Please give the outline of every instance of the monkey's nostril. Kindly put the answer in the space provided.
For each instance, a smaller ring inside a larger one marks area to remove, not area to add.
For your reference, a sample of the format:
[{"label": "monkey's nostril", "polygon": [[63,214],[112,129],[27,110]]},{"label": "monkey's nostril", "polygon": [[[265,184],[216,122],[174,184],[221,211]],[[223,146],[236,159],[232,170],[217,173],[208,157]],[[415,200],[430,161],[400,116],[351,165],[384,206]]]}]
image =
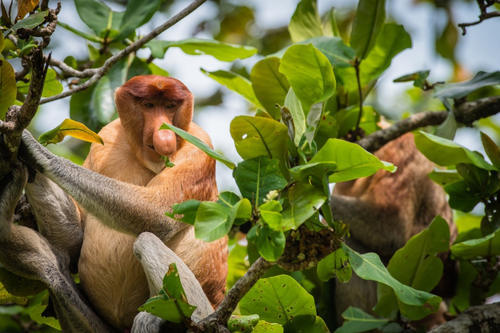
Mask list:
[{"label": "monkey's nostril", "polygon": [[152,144],[148,144],[147,147],[153,150],[155,150],[154,146]]}]

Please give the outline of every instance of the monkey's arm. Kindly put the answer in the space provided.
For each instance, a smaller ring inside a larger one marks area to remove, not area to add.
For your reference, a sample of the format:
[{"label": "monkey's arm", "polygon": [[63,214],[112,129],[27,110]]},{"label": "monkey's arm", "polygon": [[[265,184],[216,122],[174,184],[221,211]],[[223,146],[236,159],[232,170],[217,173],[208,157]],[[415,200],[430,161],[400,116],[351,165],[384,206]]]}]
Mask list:
[{"label": "monkey's arm", "polygon": [[84,168],[53,154],[35,140],[31,134],[24,130],[22,144],[20,148],[20,158],[33,168],[47,177],[60,187],[80,204],[85,209],[100,219],[104,224],[121,231],[136,234],[146,231],[152,232],[163,240],[167,241],[187,225],[179,222],[168,221],[164,213],[173,203],[170,197],[164,198],[161,193],[177,193],[190,186],[185,180],[179,179],[173,183],[164,183],[162,188],[136,186],[113,179]]}]

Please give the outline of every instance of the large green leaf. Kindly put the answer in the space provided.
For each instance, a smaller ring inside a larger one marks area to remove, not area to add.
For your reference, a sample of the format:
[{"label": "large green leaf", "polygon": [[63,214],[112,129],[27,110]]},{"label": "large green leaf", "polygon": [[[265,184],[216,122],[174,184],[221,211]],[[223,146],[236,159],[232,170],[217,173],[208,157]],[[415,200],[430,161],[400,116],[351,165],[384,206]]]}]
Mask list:
[{"label": "large green leaf", "polygon": [[211,72],[201,69],[202,72],[206,75],[222,85],[244,97],[247,101],[259,108],[263,108],[254,93],[251,82],[246,78],[235,73],[229,71],[221,70]]},{"label": "large green leaf", "polygon": [[286,77],[279,72],[280,59],[276,57],[266,57],[255,64],[250,74],[253,89],[257,98],[267,111],[276,119],[280,119],[280,114],[277,105],[283,105],[290,86]]},{"label": "large green leaf", "polygon": [[338,249],[330,254],[319,262],[317,266],[317,274],[319,279],[323,281],[327,281],[334,277],[341,282],[345,282],[349,281],[352,275],[352,269],[349,263],[347,254],[345,252],[342,248],[338,248]]},{"label": "large green leaf", "polygon": [[233,176],[239,188],[242,195],[258,205],[262,204],[266,196],[270,191],[283,189],[286,185],[287,181],[282,174],[280,168],[279,161],[275,159],[270,159],[262,156],[240,162],[233,172]]},{"label": "large green leaf", "polygon": [[231,169],[234,169],[235,166],[234,163],[221,154],[215,151],[209,147],[206,143],[202,141],[198,138],[183,130],[171,124],[165,123],[159,129],[166,129],[171,130],[182,138],[195,146],[207,154],[207,155],[224,164]]},{"label": "large green leaf", "polygon": [[284,328],[287,333],[301,333],[305,332],[310,333],[328,333],[330,332],[326,324],[322,318],[318,316],[308,315],[298,315],[300,316],[293,317],[290,322],[287,323]]},{"label": "large green leaf", "polygon": [[389,163],[380,161],[377,157],[363,149],[359,145],[338,139],[329,139],[325,144],[306,165],[311,165],[314,163],[336,163],[336,170],[329,178],[330,182],[343,182],[362,177],[366,177],[371,175],[381,169],[392,172],[396,170],[395,166]]},{"label": "large green leaf", "polygon": [[228,233],[236,219],[240,219],[247,220],[251,215],[251,205],[248,199],[234,200],[234,196],[229,195],[225,192],[220,194],[218,202],[201,202],[197,209],[195,221],[195,232],[196,238],[209,242],[219,239]]},{"label": "large green leaf", "polygon": [[421,131],[415,133],[415,143],[420,152],[425,155],[428,159],[437,164],[443,166],[452,166],[461,163],[470,163],[484,170],[496,170],[496,168],[485,161],[483,157],[479,153],[471,151],[464,147],[449,140]]},{"label": "large green leaf", "polygon": [[471,80],[465,82],[457,83],[453,83],[440,86],[437,90],[435,96],[439,98],[453,98],[457,99],[466,96],[476,90],[483,87],[489,86],[500,85],[500,71],[492,72],[491,73],[479,71]]},{"label": "large green leaf", "polygon": [[48,15],[48,11],[46,9],[45,11],[41,11],[31,15],[22,20],[18,21],[17,23],[13,25],[11,29],[15,31],[22,28],[28,29],[32,29],[38,26],[44,22],[47,15]]},{"label": "large green leaf", "polygon": [[288,201],[285,205],[282,213],[281,230],[284,231],[297,228],[315,213],[319,211],[320,208],[326,200],[327,198],[321,189],[307,183],[297,182],[288,188]]},{"label": "large green leaf", "polygon": [[359,277],[366,280],[376,281],[392,288],[401,303],[408,305],[424,307],[430,310],[431,313],[437,310],[442,298],[424,291],[417,290],[401,283],[390,274],[384,266],[376,253],[372,253],[360,254],[347,246],[345,243],[342,243],[342,247],[349,257],[352,268]]},{"label": "large green leaf", "polygon": [[469,240],[459,243],[454,244],[451,248],[452,255],[459,258],[464,259],[472,259],[476,257],[487,257],[500,255],[500,230],[497,231],[484,237],[477,239],[473,239]]},{"label": "large green leaf", "polygon": [[295,280],[291,277],[287,275],[279,275],[273,277],[260,279],[240,301],[239,307],[242,314],[258,314],[262,320],[281,324],[285,324],[290,321],[295,317],[301,315],[311,315],[316,316],[316,311],[313,297]]},{"label": "large green leaf", "polygon": [[262,226],[256,225],[251,228],[247,235],[247,240],[255,245],[260,255],[265,259],[269,261],[276,261],[283,253],[285,247],[286,241],[286,237],[282,231],[277,231],[272,229],[266,225]]},{"label": "large green leaf", "polygon": [[299,42],[313,37],[322,36],[323,34],[322,25],[316,4],[316,0],[301,0],[297,6],[289,24],[288,28],[292,42]]},{"label": "large green leaf", "polygon": [[112,14],[111,9],[105,4],[101,1],[97,0],[75,0],[75,4],[78,14],[83,22],[98,35],[107,28],[109,18]]},{"label": "large green leaf", "polygon": [[344,43],[341,38],[337,37],[328,37],[324,36],[322,37],[318,37],[306,40],[304,43],[310,43],[323,53],[334,67],[335,68],[346,67],[350,67],[355,57],[355,51]]},{"label": "large green leaf", "polygon": [[281,212],[283,208],[280,202],[276,200],[269,200],[259,206],[259,212],[262,219],[271,229],[279,231],[281,230],[281,223],[282,219]]},{"label": "large green leaf", "polygon": [[[437,285],[441,278],[443,271],[443,264],[436,254],[448,251],[450,235],[447,222],[442,218],[438,216],[433,221],[430,226],[410,239],[403,248],[397,250],[389,262],[387,269],[392,276],[402,283],[419,290],[430,291]],[[397,309],[398,305],[394,291],[386,285],[379,284],[377,293],[378,303],[375,310],[380,316],[387,317]],[[420,319],[430,314],[429,309],[421,307],[410,307],[400,303],[400,309],[403,315],[408,318],[414,320]]]},{"label": "large green leaf", "polygon": [[329,175],[334,172],[337,168],[336,162],[312,162],[314,163],[309,162],[309,163],[297,166],[291,169],[290,170],[290,175],[296,180],[303,181],[307,181],[310,176],[319,180],[325,175]]},{"label": "large green leaf", "polygon": [[160,294],[147,300],[143,305],[139,307],[139,311],[145,311],[170,322],[179,323],[183,322],[186,318],[190,318],[196,307],[189,304],[186,297],[175,263],[172,263],[163,280],[163,287],[160,291]]},{"label": "large green leaf", "polygon": [[356,52],[357,58],[364,59],[366,57],[374,45],[385,21],[385,0],[360,0],[358,4],[356,15],[353,24],[351,35],[351,45]]},{"label": "large green leaf", "polygon": [[344,321],[343,325],[335,330],[335,333],[351,333],[364,332],[379,329],[386,325],[388,323],[388,319],[379,319],[372,316],[368,314],[361,309],[349,306],[342,314],[343,319],[344,317]]},{"label": "large green leaf", "polygon": [[302,105],[293,90],[293,88],[290,88],[284,102],[285,107],[289,110],[292,117],[293,122],[294,134],[294,138],[293,140],[296,146],[298,146],[301,139],[306,130],[306,122],[305,115],[303,110]]},{"label": "large green leaf", "polygon": [[0,119],[4,119],[7,111],[10,106],[14,104],[16,98],[17,90],[16,86],[15,73],[13,68],[9,62],[0,56]]},{"label": "large green leaf", "polygon": [[411,48],[412,44],[411,37],[405,30],[403,26],[392,23],[383,24],[382,30],[372,50],[368,54],[366,58],[360,65],[361,81],[365,84],[369,83],[371,80],[376,79],[389,67],[393,58],[399,53],[407,48]]},{"label": "large green leaf", "polygon": [[249,159],[261,156],[282,160],[287,152],[287,146],[288,138],[286,126],[279,122],[270,118],[246,116],[237,116],[231,121],[230,128],[230,132],[232,137],[235,142],[235,146],[240,156],[244,159]]},{"label": "large green leaf", "polygon": [[139,27],[149,21],[159,8],[163,0],[150,0],[146,1],[138,0],[130,0],[127,2],[127,6],[122,18],[119,30],[119,35],[114,39],[119,40],[123,39],[127,37]]},{"label": "large green leaf", "polygon": [[192,38],[176,41],[166,41],[154,40],[146,44],[150,48],[152,55],[156,58],[163,58],[169,47],[179,47],[184,53],[192,55],[210,55],[219,60],[230,62],[239,59],[247,58],[255,54],[258,51],[253,47],[230,44],[221,42],[214,40]]},{"label": "large green leaf", "polygon": [[288,48],[281,60],[279,71],[285,75],[290,83],[295,93],[302,103],[303,109],[307,115],[311,106],[316,103],[325,101],[335,93],[335,78],[333,73],[333,69],[328,59],[322,52],[315,48],[312,44],[304,45],[297,44]]}]

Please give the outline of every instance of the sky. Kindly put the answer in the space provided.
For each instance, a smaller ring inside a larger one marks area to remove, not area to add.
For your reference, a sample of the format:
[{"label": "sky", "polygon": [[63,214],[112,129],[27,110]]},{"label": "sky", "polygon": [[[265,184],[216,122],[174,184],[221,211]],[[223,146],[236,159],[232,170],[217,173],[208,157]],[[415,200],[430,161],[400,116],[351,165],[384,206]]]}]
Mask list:
[{"label": "sky", "polygon": [[[402,113],[398,107],[399,97],[411,84],[392,83],[394,79],[404,74],[426,69],[431,70],[430,81],[442,81],[448,79],[452,71],[451,64],[434,53],[433,35],[442,28],[445,22],[445,14],[437,12],[427,3],[415,4],[415,0],[387,0],[387,16],[402,24],[412,37],[413,47],[397,55],[390,67],[378,82],[378,91],[384,106]],[[489,71],[500,70],[500,18],[494,18],[467,29],[467,36],[460,36],[457,51],[458,60],[472,73],[480,70]],[[200,68],[212,71],[220,69],[229,69],[230,64],[221,62],[209,56],[189,56],[176,49],[170,49],[163,60],[155,60],[156,64],[168,70],[170,74],[184,82],[195,96],[202,97],[210,95],[219,88],[218,84],[200,72]],[[208,132],[216,149],[234,161],[240,160],[234,148],[233,142],[229,134],[229,123],[234,116],[248,113],[246,102],[235,93],[230,92],[225,95],[223,104],[215,107],[207,107],[201,112],[196,112],[194,120]],[[244,3],[255,6],[257,24],[265,28],[279,27],[287,24],[298,2],[297,0],[249,0]],[[214,4],[206,3],[176,25],[159,36],[162,40],[178,40],[191,37],[194,27],[201,19],[212,19],[215,12]],[[85,40],[59,27],[53,38],[53,57],[61,60],[70,55],[77,57],[88,53]],[[36,120],[36,127],[42,132],[52,129],[69,116],[69,98],[43,105]],[[476,21],[478,9],[474,1],[466,4],[458,0],[452,9],[457,22]],[[68,23],[80,30],[88,30],[78,16],[72,0],[64,0],[59,18],[63,22]],[[236,190],[230,170],[222,164],[217,163],[217,179],[219,190]],[[480,141],[476,134],[466,129],[457,134],[456,141],[474,150],[481,150]],[[323,13],[334,5],[339,11],[354,5],[358,1],[336,0],[318,0],[319,12]],[[165,21],[165,15],[156,14],[149,23],[139,29],[139,34],[144,34]],[[170,13],[176,12],[187,5],[189,1],[176,2]],[[254,56],[242,62],[250,68],[260,57]],[[147,57],[149,52],[143,51],[140,56]],[[55,5],[55,1],[50,1],[51,8]],[[113,9],[120,10],[116,5]]]}]

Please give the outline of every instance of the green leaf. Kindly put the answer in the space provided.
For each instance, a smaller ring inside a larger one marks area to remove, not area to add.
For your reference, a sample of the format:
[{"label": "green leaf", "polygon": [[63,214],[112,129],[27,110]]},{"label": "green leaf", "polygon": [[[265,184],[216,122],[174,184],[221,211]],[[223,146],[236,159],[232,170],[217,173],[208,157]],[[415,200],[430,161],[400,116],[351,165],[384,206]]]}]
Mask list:
[{"label": "green leaf", "polygon": [[496,168],[489,164],[484,159],[479,153],[471,151],[464,147],[451,141],[419,130],[415,135],[415,143],[420,152],[425,155],[428,159],[437,164],[443,166],[452,166],[461,163],[470,163],[484,170],[496,170]]},{"label": "green leaf", "polygon": [[327,198],[321,189],[315,187],[307,183],[296,182],[288,190],[288,202],[285,203],[282,215],[281,230],[286,231],[292,229],[296,229],[319,210]]},{"label": "green leaf", "polygon": [[214,40],[192,38],[176,41],[167,41],[153,40],[145,45],[150,48],[153,57],[158,58],[163,58],[169,47],[178,47],[185,53],[191,55],[210,55],[219,60],[229,62],[239,59],[247,58],[256,54],[257,50],[252,47],[225,43]]},{"label": "green leaf", "polygon": [[280,202],[276,200],[270,200],[259,206],[259,211],[260,215],[264,221],[271,229],[276,230],[280,230],[281,223],[282,217],[280,212],[284,209],[283,208]]},{"label": "green leaf", "polygon": [[500,71],[493,72],[489,73],[480,71],[470,80],[465,82],[441,85],[437,90],[435,97],[440,98],[453,98],[458,99],[466,96],[474,91],[483,87],[496,85],[500,84]]},{"label": "green leaf", "polygon": [[458,258],[465,259],[472,259],[476,257],[484,257],[495,256],[500,254],[500,230],[497,231],[484,237],[477,239],[473,239],[452,245],[451,250],[453,256]]},{"label": "green leaf", "polygon": [[261,320],[257,324],[252,331],[252,333],[283,333],[284,331],[283,326],[279,324],[275,323],[271,323]]},{"label": "green leaf", "polygon": [[351,35],[351,45],[355,51],[358,58],[363,59],[367,56],[374,45],[385,21],[385,0],[360,0],[358,4],[356,15],[353,24]]},{"label": "green leaf", "polygon": [[247,101],[259,108],[263,108],[254,93],[251,82],[247,79],[235,73],[228,71],[220,70],[211,72],[201,69],[202,72],[206,75],[222,85],[244,97]]},{"label": "green leaf", "polygon": [[228,321],[228,326],[227,324],[228,329],[232,332],[240,332],[244,333],[247,332],[251,332],[254,328],[259,322],[259,316],[257,315],[239,316],[241,315],[232,315]]},{"label": "green leaf", "polygon": [[129,0],[125,11],[121,19],[121,23],[119,29],[120,32],[118,36],[113,39],[116,40],[121,40],[127,37],[139,27],[149,21],[159,8],[163,0],[151,0],[147,1],[137,0]]},{"label": "green leaf", "polygon": [[241,199],[239,196],[232,192],[228,191],[224,191],[219,194],[219,198],[217,202],[222,204],[232,209],[233,213],[235,219],[242,219],[246,221],[251,218],[252,211],[252,207],[249,200],[245,198]]},{"label": "green leaf", "polygon": [[424,89],[427,78],[429,76],[430,72],[429,70],[425,70],[423,71],[419,71],[404,75],[397,78],[392,81],[395,82],[406,82],[413,81],[413,85],[422,89]]},{"label": "green leaf", "polygon": [[96,111],[96,116],[99,123],[103,124],[107,124],[112,120],[117,117],[114,101],[114,91],[109,76],[103,76],[99,81],[96,86],[92,95],[91,106],[95,113]]},{"label": "green leaf", "polygon": [[47,72],[42,93],[42,97],[48,97],[56,95],[62,92],[63,91],[63,87],[61,83],[57,78],[56,73],[53,69],[49,68]]},{"label": "green leaf", "polygon": [[386,325],[390,321],[386,319],[379,319],[372,316],[368,314],[361,309],[349,306],[342,314],[343,319],[344,317],[344,321],[343,325],[335,330],[335,333],[349,333],[364,332],[379,329]]},{"label": "green leaf", "polygon": [[317,37],[304,41],[304,43],[311,43],[327,57],[331,64],[335,68],[347,67],[351,67],[355,57],[355,51],[344,43],[341,38],[337,37]]},{"label": "green leaf", "polygon": [[51,144],[59,143],[63,140],[65,136],[71,136],[80,140],[88,142],[93,142],[97,143],[104,144],[102,138],[83,124],[79,122],[75,121],[71,119],[65,119],[62,123],[55,128],[49,131],[42,134],[39,138],[40,143],[44,145]]},{"label": "green leaf", "polygon": [[279,119],[280,117],[279,111],[276,105],[283,105],[290,86],[286,77],[279,72],[280,59],[276,57],[266,57],[255,64],[250,74],[250,77],[253,89],[257,98],[261,104],[274,119]]},{"label": "green leaf", "polygon": [[451,208],[467,212],[471,211],[482,199],[481,194],[472,189],[464,180],[461,180],[444,186],[444,188],[449,196],[449,203]]},{"label": "green leaf", "polygon": [[97,0],[75,0],[75,4],[78,14],[83,22],[98,35],[107,28],[109,18],[112,12],[110,8],[105,4],[101,1]]},{"label": "green leaf", "polygon": [[244,159],[251,159],[257,157],[264,156],[269,158],[283,160],[287,152],[288,135],[287,134],[287,127],[278,121],[269,118],[246,116],[237,116],[231,121],[230,128],[230,132],[232,137],[235,142],[235,146],[240,156]]},{"label": "green leaf", "polygon": [[360,254],[347,246],[345,243],[342,243],[342,247],[349,257],[352,268],[359,277],[366,280],[376,281],[392,288],[401,303],[408,305],[421,306],[430,309],[431,312],[435,312],[438,308],[441,301],[441,298],[432,294],[422,291],[417,290],[403,284],[394,278],[387,270],[382,263],[379,257],[376,253],[372,253]]},{"label": "green leaf", "polygon": [[442,186],[445,186],[452,183],[462,180],[462,178],[458,173],[456,170],[445,170],[435,169],[428,175],[431,180]]},{"label": "green leaf", "polygon": [[273,190],[281,190],[287,185],[287,181],[282,174],[280,168],[279,161],[275,159],[270,159],[266,157],[258,157],[256,158],[247,160],[240,162],[233,172],[233,176],[243,196],[249,199],[257,205],[262,204],[267,194],[268,193]]},{"label": "green leaf", "polygon": [[[189,224],[194,225],[197,211],[201,201],[197,200],[191,199],[178,204],[174,204],[172,207],[172,212],[166,212],[165,215],[172,218]],[[176,215],[182,215],[182,218],[177,218]]]},{"label": "green leaf", "polygon": [[258,225],[254,225],[250,230],[247,235],[247,240],[255,245],[260,255],[265,259],[269,261],[276,261],[283,253],[285,247],[286,241],[286,237],[282,231],[277,231],[272,229],[266,225],[262,226]]},{"label": "green leaf", "polygon": [[0,119],[5,119],[5,116],[9,107],[14,104],[16,98],[17,90],[16,86],[15,73],[13,68],[9,62],[0,56]]},{"label": "green leaf", "polygon": [[279,275],[272,277],[258,280],[255,284],[239,303],[239,307],[242,314],[258,314],[262,320],[281,324],[285,324],[295,317],[301,315],[311,315],[316,316],[316,311],[313,297],[295,280],[291,277],[287,275]]},{"label": "green leaf", "polygon": [[301,333],[305,332],[310,333],[328,333],[330,332],[326,324],[322,318],[318,316],[308,315],[301,315],[292,318],[290,322],[286,324],[284,328],[286,332],[295,333]]},{"label": "green leaf", "polygon": [[44,312],[48,305],[49,299],[48,291],[45,290],[30,299],[29,305],[25,308],[23,312],[29,315],[30,319],[41,325],[46,325],[56,329],[61,330],[60,324],[56,318],[52,317],[45,316]]},{"label": "green leaf", "polygon": [[42,11],[41,11],[31,15],[24,19],[19,21],[10,28],[14,31],[18,31],[17,30],[22,28],[27,29],[32,29],[38,26],[44,22],[45,18],[48,14],[48,10]]},{"label": "green leaf", "polygon": [[372,80],[378,78],[390,65],[392,60],[397,54],[406,49],[411,48],[412,44],[410,35],[406,32],[403,26],[392,23],[388,23],[383,25],[381,33],[376,41],[372,50],[368,54],[366,58],[360,65],[360,70],[362,77],[362,82],[366,84]]},{"label": "green leaf", "polygon": [[338,139],[329,139],[325,144],[306,165],[310,165],[314,163],[335,163],[337,167],[335,171],[329,178],[330,182],[342,182],[369,176],[381,169],[391,172],[395,171],[396,167],[389,163],[380,161],[377,157],[363,149],[359,145]]},{"label": "green leaf", "polygon": [[320,261],[317,266],[317,272],[318,278],[322,281],[327,281],[334,277],[335,277],[341,282],[346,282],[350,280],[352,273],[352,269],[349,263],[347,254],[345,252],[342,248],[338,248],[338,249],[331,253]]},{"label": "green leaf", "polygon": [[302,108],[302,105],[294,92],[292,88],[290,88],[286,96],[284,103],[285,106],[289,111],[293,121],[294,134],[294,138],[293,140],[296,146],[298,146],[302,137],[306,130],[306,121],[304,112]]},{"label": "green leaf", "polygon": [[328,175],[332,173],[336,170],[337,166],[335,162],[315,162],[313,163],[309,163],[302,165],[297,166],[291,169],[290,170],[290,175],[296,180],[303,181],[307,181],[310,176],[314,178],[319,179],[325,175]]},{"label": "green leaf", "polygon": [[292,42],[299,42],[313,37],[322,36],[323,32],[321,20],[317,9],[316,0],[301,0],[297,6],[289,24],[288,28]]},{"label": "green leaf", "polygon": [[182,285],[180,279],[175,263],[171,263],[163,281],[163,287],[160,291],[159,296],[153,297],[147,300],[146,303],[139,307],[139,311],[145,311],[168,321],[176,323],[182,323],[186,318],[190,318],[196,307],[187,303],[187,299]]},{"label": "green leaf", "polygon": [[481,137],[482,143],[486,153],[494,166],[498,169],[500,169],[500,150],[498,146],[496,144],[486,133],[482,132],[481,133]]},{"label": "green leaf", "polygon": [[304,111],[307,115],[311,106],[316,103],[325,101],[334,94],[336,85],[332,67],[328,59],[322,52],[315,48],[312,44],[304,45],[297,44],[288,48],[281,60],[279,71],[285,75],[290,83],[295,93],[302,103]]},{"label": "green leaf", "polygon": [[164,123],[159,129],[166,129],[171,130],[182,138],[195,146],[207,154],[207,155],[224,164],[231,169],[234,169],[235,165],[223,155],[214,151],[205,143],[196,137],[181,129],[170,124]]},{"label": "green leaf", "polygon": [[[448,251],[450,236],[448,224],[444,219],[438,216],[433,221],[426,229],[411,238],[401,249],[397,250],[390,260],[387,269],[392,276],[402,283],[419,290],[430,291],[439,283],[443,272],[443,264],[436,254]],[[377,297],[379,301],[375,309],[378,314],[384,317],[388,317],[398,306],[395,295],[392,289],[387,286],[379,284],[378,287]],[[410,307],[400,303],[400,309],[403,315],[412,320],[418,320],[430,314],[430,310],[423,307]]]}]

